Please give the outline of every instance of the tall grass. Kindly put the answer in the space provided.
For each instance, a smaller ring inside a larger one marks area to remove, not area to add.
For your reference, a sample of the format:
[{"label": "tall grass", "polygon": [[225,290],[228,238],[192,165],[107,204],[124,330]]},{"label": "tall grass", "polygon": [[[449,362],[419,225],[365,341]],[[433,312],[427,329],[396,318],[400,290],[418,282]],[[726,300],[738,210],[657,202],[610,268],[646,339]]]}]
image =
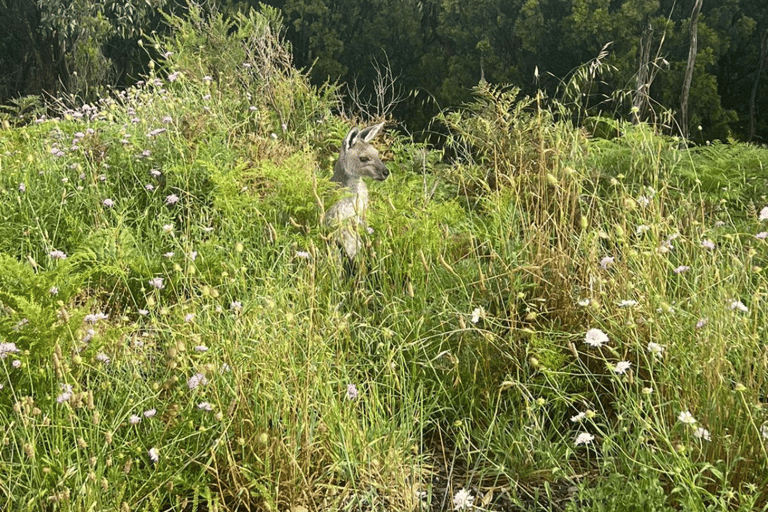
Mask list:
[{"label": "tall grass", "polygon": [[438,118],[450,131],[456,160],[444,165],[440,154],[393,135],[380,144],[393,172],[389,181],[371,186],[370,232],[355,275],[348,277],[319,219],[335,193],[328,182],[333,153],[351,121],[331,115],[338,104],[333,87],[315,89],[291,65],[274,10],[231,19],[194,13],[186,21],[170,18],[173,36],[146,44],[164,65],[134,89],[52,119],[0,132],[0,363],[1,489],[8,510],[444,510],[458,508],[470,498],[478,509],[571,510],[752,510],[766,507],[765,259],[764,149],[717,145],[689,151],[644,125],[617,124],[619,138],[593,140],[538,98],[521,98],[515,89],[479,86],[473,105]]}]

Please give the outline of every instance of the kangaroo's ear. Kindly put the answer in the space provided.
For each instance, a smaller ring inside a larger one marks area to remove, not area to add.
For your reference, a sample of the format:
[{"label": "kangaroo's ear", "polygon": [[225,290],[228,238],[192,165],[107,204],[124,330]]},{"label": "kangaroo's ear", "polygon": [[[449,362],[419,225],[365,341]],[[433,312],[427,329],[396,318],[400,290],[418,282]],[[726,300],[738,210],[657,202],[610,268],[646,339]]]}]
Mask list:
[{"label": "kangaroo's ear", "polygon": [[354,143],[357,136],[358,136],[359,130],[357,127],[352,127],[349,131],[345,137],[342,144],[342,151],[348,150]]},{"label": "kangaroo's ear", "polygon": [[372,126],[366,128],[361,131],[358,136],[367,143],[374,139],[380,130],[384,125],[386,121],[382,122],[382,123]]}]

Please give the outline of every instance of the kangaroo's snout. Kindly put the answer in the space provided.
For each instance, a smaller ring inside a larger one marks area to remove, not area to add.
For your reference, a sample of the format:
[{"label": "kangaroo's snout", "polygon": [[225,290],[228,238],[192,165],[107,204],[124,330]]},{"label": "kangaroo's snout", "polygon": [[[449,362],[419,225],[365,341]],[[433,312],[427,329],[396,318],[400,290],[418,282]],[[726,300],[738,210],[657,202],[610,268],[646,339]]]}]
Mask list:
[{"label": "kangaroo's snout", "polygon": [[376,177],[373,178],[377,180],[378,181],[383,181],[387,179],[390,174],[390,172],[386,166],[382,162],[381,168],[377,169],[378,173]]}]

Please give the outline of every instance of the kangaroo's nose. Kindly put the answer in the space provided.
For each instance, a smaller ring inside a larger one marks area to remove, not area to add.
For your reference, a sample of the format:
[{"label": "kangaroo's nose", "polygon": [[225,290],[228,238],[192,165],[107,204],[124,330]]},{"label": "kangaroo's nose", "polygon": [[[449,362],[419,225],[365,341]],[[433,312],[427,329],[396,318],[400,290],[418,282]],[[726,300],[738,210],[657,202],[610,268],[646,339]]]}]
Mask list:
[{"label": "kangaroo's nose", "polygon": [[383,166],[382,170],[381,168],[381,173],[384,179],[385,177],[385,179],[389,176],[390,172],[386,166]]}]

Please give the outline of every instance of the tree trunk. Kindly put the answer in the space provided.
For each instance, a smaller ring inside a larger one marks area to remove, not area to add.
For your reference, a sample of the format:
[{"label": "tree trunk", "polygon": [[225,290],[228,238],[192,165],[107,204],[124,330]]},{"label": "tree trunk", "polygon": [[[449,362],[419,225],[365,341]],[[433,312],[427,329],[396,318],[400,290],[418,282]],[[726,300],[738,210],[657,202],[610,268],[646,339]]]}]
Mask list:
[{"label": "tree trunk", "polygon": [[682,138],[687,139],[689,135],[689,130],[688,107],[690,90],[697,52],[697,27],[699,14],[701,9],[703,0],[695,0],[691,17],[690,36],[690,43],[688,59],[681,97],[681,110],[680,127]]},{"label": "tree trunk", "polygon": [[650,52],[653,35],[653,29],[646,15],[644,22],[645,27],[642,33],[638,53],[638,67],[635,90],[633,97],[633,109],[632,120],[634,124],[641,122],[645,119],[647,110],[649,103],[650,75]]},{"label": "tree trunk", "polygon": [[761,33],[761,49],[757,72],[751,93],[749,107],[750,126],[749,131],[748,141],[752,141],[754,137],[756,129],[756,98],[759,86],[760,77],[761,77],[766,59],[766,55],[768,52],[768,28]]}]

